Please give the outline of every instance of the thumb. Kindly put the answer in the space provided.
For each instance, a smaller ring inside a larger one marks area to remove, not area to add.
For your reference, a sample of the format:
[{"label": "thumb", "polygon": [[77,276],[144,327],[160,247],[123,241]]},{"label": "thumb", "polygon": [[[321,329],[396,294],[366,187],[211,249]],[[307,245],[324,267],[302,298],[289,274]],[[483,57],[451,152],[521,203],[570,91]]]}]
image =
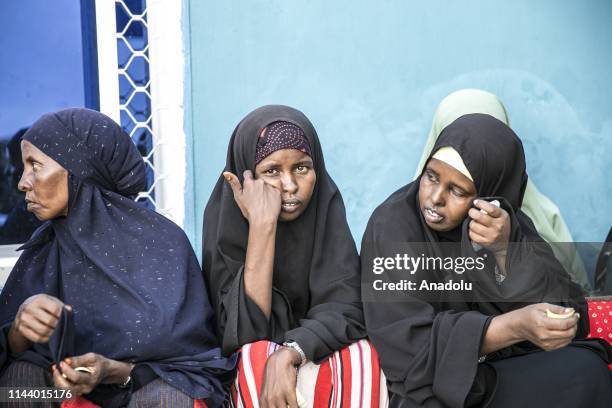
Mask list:
[{"label": "thumb", "polygon": [[70,363],[68,363],[70,366],[75,367],[86,366],[93,365],[95,362],[95,354],[93,353],[87,353],[87,354],[76,356],[69,357]]},{"label": "thumb", "polygon": [[238,178],[236,175],[230,172],[226,171],[227,172],[223,172],[223,175],[226,180],[230,186],[234,194],[235,195],[240,194],[242,191],[242,187]]},{"label": "thumb", "polygon": [[64,362],[74,368],[77,367],[81,366],[85,366],[86,364],[83,360],[83,356],[71,356],[73,357],[68,357],[64,359]]}]

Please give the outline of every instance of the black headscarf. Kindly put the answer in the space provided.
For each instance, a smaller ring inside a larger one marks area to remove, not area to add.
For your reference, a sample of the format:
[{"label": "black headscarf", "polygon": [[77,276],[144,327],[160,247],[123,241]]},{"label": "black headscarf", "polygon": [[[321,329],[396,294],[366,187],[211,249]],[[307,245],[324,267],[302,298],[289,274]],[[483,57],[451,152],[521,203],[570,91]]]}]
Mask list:
[{"label": "black headscarf", "polygon": [[291,123],[302,129],[309,145],[317,179],[309,206],[299,218],[290,222],[278,222],[273,277],[272,307],[269,321],[258,307],[244,292],[243,275],[249,227],[234,199],[232,191],[224,178],[220,176],[206,207],[204,218],[203,264],[208,287],[215,310],[224,352],[231,353],[241,346],[259,339],[269,339],[277,342],[295,340],[303,349],[308,359],[319,361],[345,346],[365,336],[359,285],[359,258],[346,220],[345,209],[340,192],[326,170],[319,140],[312,124],[301,112],[286,106],[271,105],[258,108],[246,116],[235,129],[229,143],[225,170],[236,174],[242,182],[243,172],[248,169],[254,172],[257,141],[263,128],[274,122],[283,121]]},{"label": "black headscarf", "polygon": [[[489,254],[487,266],[482,273],[465,273],[461,279],[474,281],[474,293],[464,300],[441,292],[436,300],[421,298],[417,293],[399,301],[365,296],[364,310],[368,333],[381,359],[381,364],[396,398],[404,399],[405,406],[460,407],[482,403],[495,383],[495,373],[487,372],[486,366],[477,364],[482,339],[491,317],[534,303],[557,297],[556,303],[574,307],[581,315],[577,338],[583,337],[589,332],[586,305],[578,287],[572,283],[546,243],[539,237],[532,222],[520,209],[527,180],[524,154],[521,142],[511,129],[490,115],[470,114],[461,117],[444,129],[432,151],[432,155],[442,147],[451,146],[459,153],[472,176],[479,198],[498,199],[511,218],[511,232],[506,264],[507,278],[500,284],[495,280],[493,255]],[[468,235],[469,216],[453,231],[438,234],[427,226],[419,207],[419,178],[394,193],[376,209],[370,219],[362,241],[362,269],[365,282],[371,282],[373,257],[393,256],[399,248],[410,248],[412,242],[427,256],[444,256],[449,254],[448,245],[453,245],[452,256],[475,257]],[[534,345],[522,343],[490,355],[488,359],[501,358],[536,350]],[[438,271],[428,276],[430,281],[446,277]],[[564,294],[563,301],[558,299],[560,293]],[[398,279],[406,276],[397,275],[391,275]]]},{"label": "black headscarf", "polygon": [[[30,296],[43,293],[54,296],[73,307],[75,332],[75,356],[93,352],[115,360],[135,363],[137,367],[145,365],[165,381],[194,398],[207,399],[212,406],[219,406],[224,399],[223,380],[234,367],[233,359],[223,358],[213,329],[213,314],[196,257],[184,232],[168,219],[135,203],[132,196],[146,188],[145,164],[129,136],[112,120],[98,112],[84,109],[69,109],[42,116],[23,137],[69,171],[69,200],[68,215],[51,220],[42,225],[27,243],[0,296],[0,326],[6,328],[14,319],[19,306]],[[19,358],[50,367],[48,345],[37,344]],[[4,337],[0,346],[0,367],[5,364],[7,356],[6,341]]]}]

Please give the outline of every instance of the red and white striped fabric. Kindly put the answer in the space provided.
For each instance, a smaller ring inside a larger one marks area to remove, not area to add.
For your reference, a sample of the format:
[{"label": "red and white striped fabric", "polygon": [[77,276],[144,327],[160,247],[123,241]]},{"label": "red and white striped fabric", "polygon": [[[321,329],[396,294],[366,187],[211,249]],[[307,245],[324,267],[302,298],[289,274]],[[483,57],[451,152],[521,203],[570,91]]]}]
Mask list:
[{"label": "red and white striped fabric", "polygon": [[[385,377],[379,365],[378,355],[369,341],[361,340],[335,353],[331,357],[319,365],[309,362],[298,370],[297,389],[306,401],[306,406],[316,408],[384,408],[388,406],[388,396]],[[237,377],[231,391],[233,405],[238,408],[259,408],[259,400],[267,358],[281,345],[265,340],[254,343],[244,345],[241,350]]]}]

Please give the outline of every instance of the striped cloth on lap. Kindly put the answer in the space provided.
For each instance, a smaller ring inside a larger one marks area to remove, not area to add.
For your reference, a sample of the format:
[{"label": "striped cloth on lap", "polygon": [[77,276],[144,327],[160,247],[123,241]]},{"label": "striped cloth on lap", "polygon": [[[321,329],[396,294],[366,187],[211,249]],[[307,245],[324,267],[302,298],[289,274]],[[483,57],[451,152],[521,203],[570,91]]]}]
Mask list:
[{"label": "striped cloth on lap", "polygon": [[[306,401],[306,406],[316,408],[383,408],[388,406],[388,397],[385,378],[379,366],[378,355],[368,340],[361,340],[335,353],[331,357],[319,365],[309,362],[298,370],[297,389]],[[232,402],[236,408],[259,408],[258,397],[261,391],[266,361],[269,356],[281,346],[268,340],[264,340],[242,346],[237,377],[232,388]]]}]

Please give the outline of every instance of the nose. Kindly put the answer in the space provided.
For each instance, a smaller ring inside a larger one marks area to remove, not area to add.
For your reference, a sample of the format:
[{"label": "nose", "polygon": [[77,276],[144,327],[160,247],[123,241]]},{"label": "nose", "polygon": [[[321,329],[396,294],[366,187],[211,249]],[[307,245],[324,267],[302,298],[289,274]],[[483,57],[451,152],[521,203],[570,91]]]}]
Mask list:
[{"label": "nose", "polygon": [[24,170],[20,179],[17,188],[22,192],[26,192],[31,190],[32,188],[32,184],[30,179],[27,174]]},{"label": "nose", "polygon": [[293,174],[286,174],[281,177],[281,182],[282,192],[293,194],[298,191],[298,186],[294,176]]},{"label": "nose", "polygon": [[435,206],[444,206],[445,202],[445,198],[443,188],[438,185],[433,188],[431,196],[432,204]]}]

